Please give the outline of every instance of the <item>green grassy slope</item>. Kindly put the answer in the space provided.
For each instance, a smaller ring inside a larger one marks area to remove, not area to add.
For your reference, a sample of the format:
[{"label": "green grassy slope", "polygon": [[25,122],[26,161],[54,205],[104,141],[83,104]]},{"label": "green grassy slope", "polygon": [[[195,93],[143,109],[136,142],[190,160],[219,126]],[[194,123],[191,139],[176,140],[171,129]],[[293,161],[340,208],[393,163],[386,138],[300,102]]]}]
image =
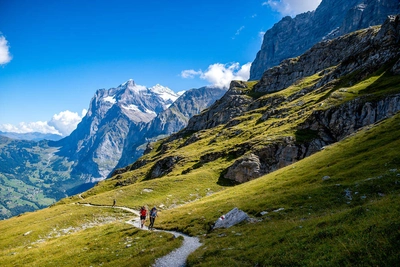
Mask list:
[{"label": "green grassy slope", "polygon": [[[262,106],[231,120],[228,124],[197,132],[169,142],[160,141],[154,145],[155,149],[141,158],[142,166],[137,164],[129,171],[102,182],[82,195],[64,199],[53,206],[37,212],[29,213],[0,222],[0,266],[70,266],[76,264],[86,266],[149,266],[159,257],[166,254],[181,244],[181,240],[172,238],[170,234],[150,233],[134,229],[125,222],[133,216],[118,209],[80,206],[78,202],[109,205],[116,199],[117,205],[138,208],[143,205],[162,207],[155,227],[177,230],[201,237],[203,244],[189,259],[189,266],[358,266],[393,266],[399,262],[400,234],[399,206],[400,178],[400,114],[365,129],[305,159],[245,184],[235,185],[222,178],[224,172],[241,154],[243,149],[257,149],[289,136],[301,143],[310,141],[314,136],[312,132],[299,132],[297,127],[314,111],[334,107],[358,97],[368,100],[382,99],[389,94],[400,93],[400,76],[391,75],[387,70],[392,66],[387,66],[361,81],[355,81],[353,77],[347,76],[316,89],[311,90],[327,71],[306,78],[285,90],[272,94],[254,95],[251,82],[244,93]],[[242,209],[253,218],[253,223],[243,223],[228,229],[209,231],[208,225],[235,206]],[[179,159],[168,174],[156,179],[149,178],[156,162],[174,156]],[[268,117],[264,116],[274,101],[279,103]]]},{"label": "green grassy slope", "polygon": [[[364,130],[301,161],[251,182],[230,188],[176,208],[162,211],[156,223],[158,227],[179,230],[202,238],[203,246],[189,257],[189,266],[283,266],[292,265],[321,266],[394,266],[399,262],[400,232],[399,209],[400,176],[400,114]],[[2,233],[0,259],[1,266],[66,266],[74,264],[100,266],[148,266],[157,258],[180,244],[180,240],[173,240],[168,234],[150,233],[134,229],[129,225],[124,223],[131,215],[116,209],[89,207],[72,204],[59,204],[53,207],[0,222],[0,229]],[[158,198],[151,195],[156,192],[161,199],[163,194],[173,194],[179,199],[182,188],[173,186],[182,182],[172,180],[156,184],[154,180],[128,186],[124,190],[130,192],[131,197],[119,198],[117,204],[122,205],[157,202]],[[232,228],[207,231],[207,225],[234,207],[242,209],[256,220],[252,223],[243,223]],[[107,205],[109,191],[86,199],[89,203],[102,198]],[[200,184],[193,183],[192,190],[201,192]],[[93,227],[85,229],[81,226],[94,223]],[[150,187],[155,191],[149,193],[142,190]],[[125,194],[118,189],[113,194]],[[262,216],[261,211],[269,212]],[[331,179],[323,180],[326,175]]]},{"label": "green grassy slope", "polygon": [[[372,128],[365,130],[306,159],[256,180],[224,191],[179,209],[168,211],[160,220],[160,225],[173,228],[179,225],[179,229],[194,234],[204,234],[205,223],[216,219],[222,213],[226,213],[235,206],[241,209],[260,221],[253,223],[246,223],[227,229],[214,231],[204,236],[204,249],[200,249],[191,256],[190,263],[194,266],[219,266],[223,264],[231,266],[395,266],[400,261],[400,208],[399,204],[400,194],[400,114]],[[262,216],[261,211],[269,212]],[[326,175],[331,178],[323,180]]]}]

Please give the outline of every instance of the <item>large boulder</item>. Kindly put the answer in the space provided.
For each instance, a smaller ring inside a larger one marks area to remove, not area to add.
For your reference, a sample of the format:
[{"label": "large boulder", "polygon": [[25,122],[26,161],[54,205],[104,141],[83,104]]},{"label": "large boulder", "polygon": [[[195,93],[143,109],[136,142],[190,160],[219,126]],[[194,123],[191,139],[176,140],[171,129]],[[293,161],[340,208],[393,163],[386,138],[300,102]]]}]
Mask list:
[{"label": "large boulder", "polygon": [[226,214],[221,216],[215,223],[213,229],[220,228],[228,228],[250,218],[245,212],[235,207],[235,208],[230,211]]},{"label": "large boulder", "polygon": [[252,180],[261,176],[262,175],[261,170],[260,172],[261,166],[260,160],[257,155],[251,154],[243,157],[236,161],[228,170],[224,177],[227,179],[232,180],[238,183],[243,183]]}]

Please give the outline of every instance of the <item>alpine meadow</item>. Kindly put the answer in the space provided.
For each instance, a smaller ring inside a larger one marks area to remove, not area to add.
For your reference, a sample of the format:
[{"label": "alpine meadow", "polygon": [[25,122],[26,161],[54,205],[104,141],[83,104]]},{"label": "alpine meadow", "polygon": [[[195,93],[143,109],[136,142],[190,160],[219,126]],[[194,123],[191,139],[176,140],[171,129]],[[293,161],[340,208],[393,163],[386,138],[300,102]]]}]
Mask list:
[{"label": "alpine meadow", "polygon": [[[398,266],[400,259],[400,4],[392,0],[345,1],[323,0],[316,10],[291,17],[285,17],[265,33],[263,43],[251,67],[249,81],[232,80],[228,90],[206,87],[175,93],[163,86],[144,88],[130,80],[115,88],[98,90],[92,100],[89,111],[75,131],[61,140],[26,141],[1,136],[0,206],[4,220],[0,220],[0,266],[274,266]],[[158,209],[153,231],[139,226],[139,212],[141,206]],[[35,192],[28,196],[23,192]]]}]

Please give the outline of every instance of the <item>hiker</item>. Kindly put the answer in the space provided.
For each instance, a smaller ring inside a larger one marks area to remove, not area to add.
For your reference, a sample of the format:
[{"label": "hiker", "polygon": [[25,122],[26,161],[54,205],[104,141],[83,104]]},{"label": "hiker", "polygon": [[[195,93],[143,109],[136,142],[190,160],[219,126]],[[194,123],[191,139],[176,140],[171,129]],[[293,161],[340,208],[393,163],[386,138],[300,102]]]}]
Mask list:
[{"label": "hiker", "polygon": [[113,199],[113,203],[112,207],[115,207],[116,203],[116,199]]},{"label": "hiker", "polygon": [[141,223],[141,227],[142,229],[146,220],[147,211],[145,207],[143,205],[140,210],[140,217]]},{"label": "hiker", "polygon": [[158,217],[157,212],[157,210],[155,206],[151,209],[150,214],[150,221],[149,228],[150,230],[154,229],[154,222],[156,217]]}]

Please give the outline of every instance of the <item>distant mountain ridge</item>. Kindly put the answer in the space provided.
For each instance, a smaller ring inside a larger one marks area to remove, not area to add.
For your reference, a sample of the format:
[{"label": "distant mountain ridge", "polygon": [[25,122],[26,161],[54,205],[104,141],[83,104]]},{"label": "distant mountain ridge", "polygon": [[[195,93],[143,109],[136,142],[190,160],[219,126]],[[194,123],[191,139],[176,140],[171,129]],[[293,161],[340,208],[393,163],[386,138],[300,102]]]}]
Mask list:
[{"label": "distant mountain ridge", "polygon": [[28,140],[35,141],[48,140],[57,141],[63,138],[61,135],[53,134],[47,134],[36,132],[25,133],[5,132],[0,131],[0,135],[3,136],[13,139],[22,140]]},{"label": "distant mountain ridge", "polygon": [[321,41],[331,39],[360,29],[367,28],[374,25],[380,25],[386,20],[388,15],[395,15],[400,13],[400,2],[397,0],[323,0],[315,11],[305,13],[298,15],[294,18],[287,16],[277,23],[265,33],[261,48],[251,66],[250,75],[250,80],[259,80],[267,69],[277,65],[283,60],[301,55],[315,44]]}]

